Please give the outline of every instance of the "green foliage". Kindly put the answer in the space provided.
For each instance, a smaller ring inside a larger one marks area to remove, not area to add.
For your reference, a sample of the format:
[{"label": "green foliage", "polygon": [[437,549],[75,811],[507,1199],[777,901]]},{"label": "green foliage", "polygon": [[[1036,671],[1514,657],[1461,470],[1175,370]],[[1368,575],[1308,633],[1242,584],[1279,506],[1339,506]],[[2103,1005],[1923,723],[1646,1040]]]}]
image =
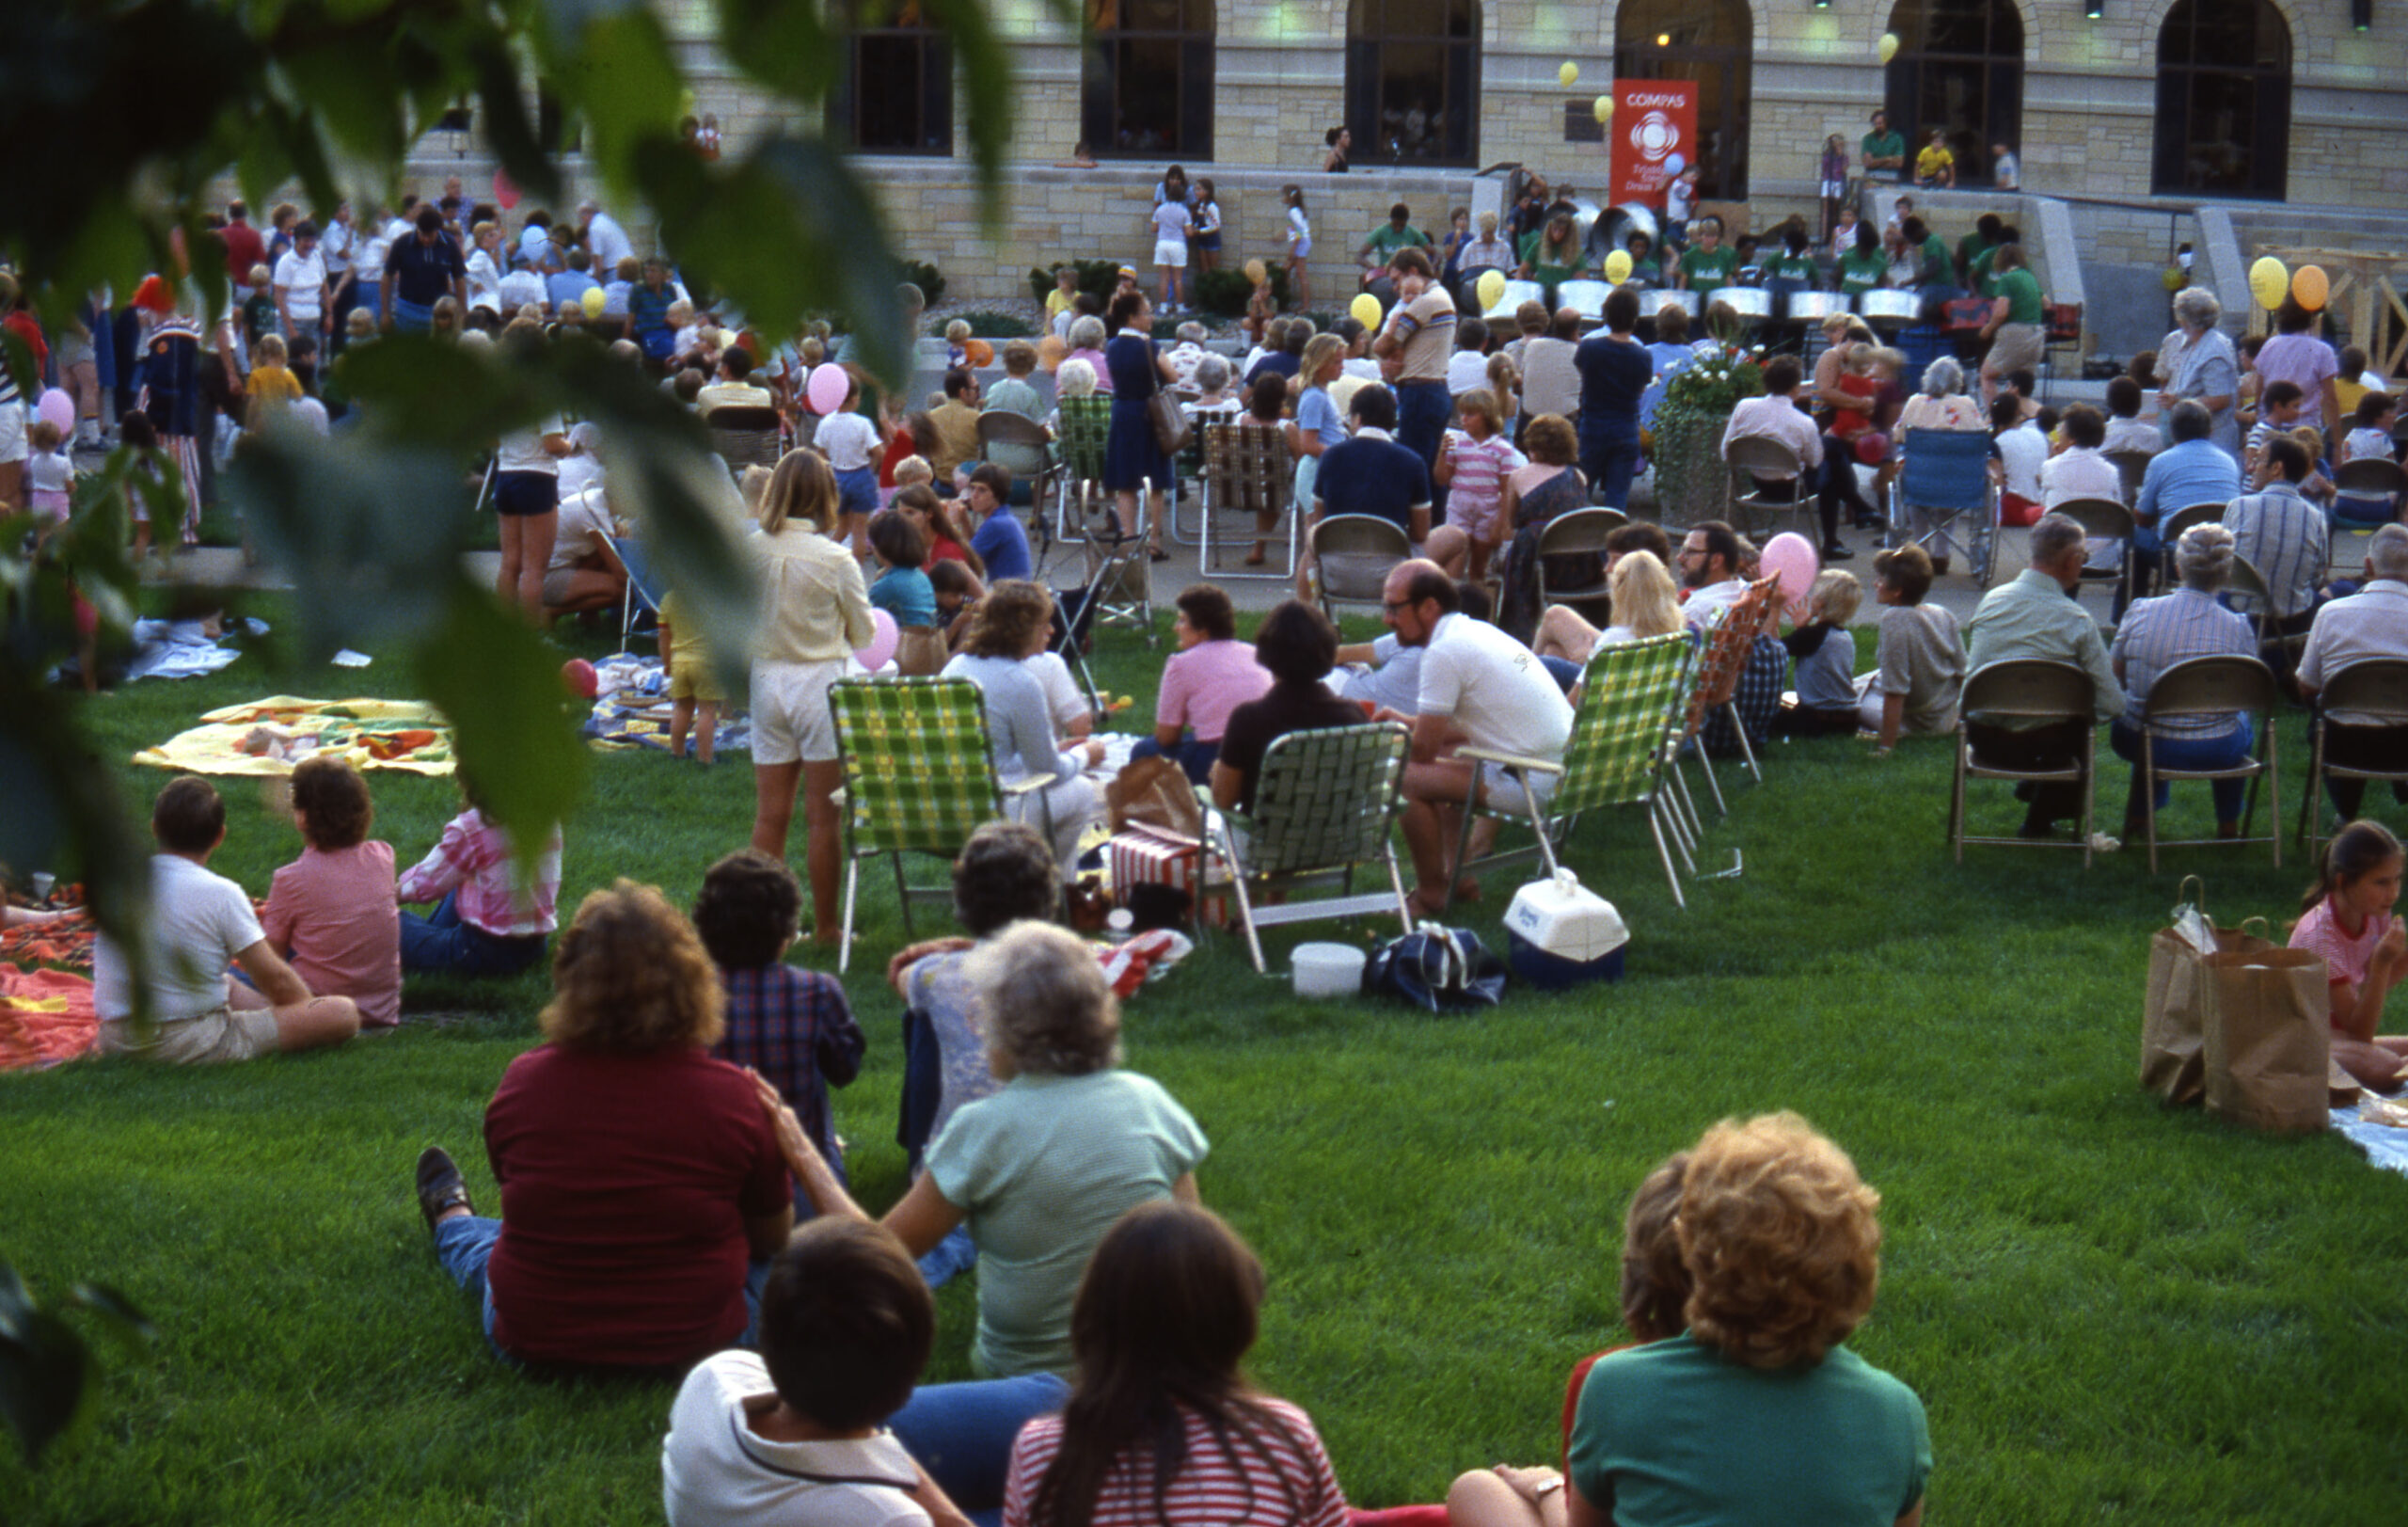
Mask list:
[{"label": "green foliage", "polygon": [[910,281],[920,289],[927,307],[934,307],[943,301],[947,280],[934,262],[908,259],[902,265],[901,279]]},{"label": "green foliage", "polygon": [[[39,1465],[44,1451],[84,1414],[98,1385],[100,1367],[97,1355],[73,1324],[40,1306],[11,1265],[0,1261],[0,1417],[16,1436],[28,1466]],[[127,1299],[105,1286],[77,1283],[70,1294],[70,1304],[97,1319],[103,1330],[128,1350],[137,1349],[154,1334],[149,1324]]]},{"label": "green foliage", "polygon": [[1703,357],[1670,380],[1655,416],[1651,457],[1661,520],[1670,525],[1686,525],[1721,517],[1728,501],[1728,474],[1720,456],[1720,438],[1733,409],[1741,399],[1764,393],[1761,364],[1751,356],[1734,353],[1728,346]]},{"label": "green foliage", "polygon": [[[1243,269],[1222,268],[1208,272],[1190,272],[1190,280],[1198,305],[1213,314],[1229,319],[1243,316],[1253,289]],[[1284,265],[1272,265],[1266,272],[1276,308],[1284,310],[1289,299],[1289,275]]]},{"label": "green foliage", "polygon": [[[1038,332],[1036,326],[1017,314],[986,310],[972,310],[952,316],[970,324],[974,336],[992,340],[1034,337]],[[930,337],[943,338],[950,319],[933,319],[928,322],[927,332]]]},{"label": "green foliage", "polygon": [[1119,280],[1120,262],[1107,260],[1074,260],[1057,262],[1053,267],[1032,267],[1029,278],[1033,296],[1040,303],[1057,288],[1056,272],[1067,265],[1077,273],[1073,290],[1095,297],[1100,314],[1106,309]]}]

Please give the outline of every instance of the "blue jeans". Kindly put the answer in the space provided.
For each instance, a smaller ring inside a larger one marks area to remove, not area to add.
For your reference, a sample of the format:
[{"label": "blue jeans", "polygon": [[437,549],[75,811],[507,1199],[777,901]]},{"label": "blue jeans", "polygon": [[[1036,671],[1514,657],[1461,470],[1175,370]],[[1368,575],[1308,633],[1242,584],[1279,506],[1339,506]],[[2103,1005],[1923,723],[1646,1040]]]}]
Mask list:
[{"label": "blue jeans", "polygon": [[906,1449],[957,1505],[983,1527],[994,1527],[1000,1519],[1008,1459],[1013,1441],[1027,1420],[1059,1411],[1069,1392],[1068,1383],[1053,1374],[1038,1374],[1007,1378],[924,1386],[886,1423]]},{"label": "blue jeans", "polygon": [[1640,462],[1640,437],[1635,416],[1626,421],[1604,422],[1583,432],[1580,443],[1580,468],[1589,480],[1593,498],[1603,505],[1619,510],[1626,509],[1630,486]]},{"label": "blue jeans", "polygon": [[[2223,738],[2158,737],[2153,743],[2154,757],[2161,767],[2180,770],[2223,768],[2238,764],[2248,756],[2254,745],[2254,727],[2249,718],[2242,717],[2236,730]],[[2120,717],[2111,724],[2110,740],[2115,753],[2133,765],[2126,812],[2127,821],[2141,821],[2145,815],[2143,791],[2147,786],[2147,772],[2141,765],[2142,742],[2140,729]],[[2242,814],[2246,779],[2236,777],[2210,781],[2218,825],[2237,824]],[[2155,781],[2155,807],[2161,813],[2170,801],[2170,781]]]},{"label": "blue jeans", "polygon": [[1396,438],[1421,457],[1426,467],[1434,467],[1446,426],[1453,411],[1453,399],[1443,382],[1400,382],[1394,390],[1399,411]]},{"label": "blue jeans", "polygon": [[391,315],[392,326],[397,332],[411,333],[428,333],[432,327],[432,306],[411,302],[396,294],[391,299]]},{"label": "blue jeans", "polygon": [[401,961],[404,971],[446,971],[472,977],[513,975],[542,960],[548,940],[543,935],[510,938],[498,937],[459,919],[456,890],[445,896],[432,915],[423,915],[404,910],[400,915]]},{"label": "blue jeans", "polygon": [[1212,765],[1217,759],[1220,743],[1207,742],[1191,736],[1184,737],[1174,752],[1166,754],[1153,738],[1149,737],[1136,743],[1131,753],[1132,760],[1158,756],[1172,756],[1191,783],[1200,788],[1208,787]]}]

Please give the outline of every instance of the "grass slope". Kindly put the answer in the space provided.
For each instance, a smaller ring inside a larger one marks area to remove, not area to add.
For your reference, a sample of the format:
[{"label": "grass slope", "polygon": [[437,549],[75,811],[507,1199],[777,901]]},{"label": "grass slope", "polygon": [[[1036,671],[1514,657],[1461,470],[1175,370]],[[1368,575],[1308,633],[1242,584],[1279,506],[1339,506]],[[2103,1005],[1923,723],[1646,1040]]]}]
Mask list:
[{"label": "grass slope", "polygon": [[[2132,1085],[2146,947],[2185,870],[2204,874],[2220,918],[2289,913],[2305,872],[2269,868],[2263,851],[2173,851],[2160,878],[2129,851],[2083,871],[2073,854],[1974,850],[1958,868],[1941,848],[1946,749],[1912,742],[1884,764],[1839,740],[1775,746],[1762,787],[1722,771],[1734,815],[1708,829],[1710,868],[1745,849],[1743,878],[1697,882],[1676,913],[1636,818],[1583,822],[1570,858],[1636,930],[1624,982],[1446,1020],[1360,1003],[1300,1004],[1222,938],[1128,1008],[1128,1060],[1181,1097],[1215,1142],[1201,1185],[1262,1253],[1274,1278],[1255,1373],[1316,1414],[1351,1498],[1368,1505],[1436,1499],[1458,1469],[1551,1456],[1564,1368],[1611,1339],[1620,1210],[1647,1167],[1723,1114],[1797,1107],[1846,1145],[1885,1198],[1886,1286],[1857,1348],[1913,1384],[1931,1409],[1934,1522],[2391,1520],[2408,1479],[2393,1349],[2408,1320],[2408,1184],[2365,1168],[2340,1141],[2260,1139],[2194,1115],[2168,1117]],[[503,1066],[532,1042],[541,979],[480,987],[413,982],[408,1006],[458,1013],[328,1054],[206,1073],[88,1064],[0,1081],[0,1253],[46,1294],[86,1278],[118,1283],[162,1328],[152,1360],[112,1370],[97,1419],[36,1473],[0,1457],[0,1519],[11,1523],[656,1522],[664,1390],[531,1385],[493,1362],[426,1247],[407,1182],[419,1148],[447,1143],[490,1207],[479,1119]],[[710,771],[630,753],[599,758],[594,798],[567,833],[566,902],[623,873],[689,899],[706,862],[746,835],[752,783],[739,757]],[[836,1103],[861,1192],[875,1205],[899,1194],[897,1006],[873,975],[902,933],[890,889],[867,876],[870,937],[848,984],[872,1041],[865,1074]],[[406,665],[388,655],[362,672],[275,670],[250,658],[209,680],[135,685],[93,705],[93,735],[113,761],[217,705],[262,693],[410,693]],[[259,892],[297,844],[237,780],[221,868]],[[414,859],[453,809],[449,784],[374,775],[380,833]],[[943,1292],[936,1377],[964,1377],[974,1290]],[[1149,698],[1155,659],[1119,633],[1104,637],[1099,680]],[[1977,794],[1977,820],[2006,828],[2018,808],[1997,786]],[[1518,875],[1503,872],[1470,921],[1488,934]],[[2178,794],[2173,830],[2205,831],[2205,790]],[[2119,814],[2124,771],[2109,762],[2103,819]],[[163,776],[123,768],[128,793],[146,800]]]}]

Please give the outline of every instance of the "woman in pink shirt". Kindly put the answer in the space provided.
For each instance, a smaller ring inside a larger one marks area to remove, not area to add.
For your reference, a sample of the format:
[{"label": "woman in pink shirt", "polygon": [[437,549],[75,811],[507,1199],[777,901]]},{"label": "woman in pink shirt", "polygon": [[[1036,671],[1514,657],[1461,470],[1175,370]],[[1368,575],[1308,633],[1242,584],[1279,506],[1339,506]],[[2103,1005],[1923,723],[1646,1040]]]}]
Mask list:
[{"label": "woman in pink shirt", "polygon": [[293,817],[307,844],[298,861],[276,870],[261,923],[269,945],[286,958],[314,994],[351,997],[358,1007],[362,1027],[398,1025],[401,969],[394,851],[388,843],[366,840],[374,814],[367,786],[346,760],[321,756],[304,760],[292,776]]},{"label": "woman in pink shirt", "polygon": [[1165,664],[1156,706],[1154,736],[1136,744],[1131,757],[1167,756],[1177,761],[1194,785],[1206,787],[1232,710],[1261,696],[1272,687],[1272,676],[1256,661],[1253,644],[1236,640],[1233,606],[1227,593],[1213,584],[1197,583],[1178,595],[1174,636],[1180,649]]}]

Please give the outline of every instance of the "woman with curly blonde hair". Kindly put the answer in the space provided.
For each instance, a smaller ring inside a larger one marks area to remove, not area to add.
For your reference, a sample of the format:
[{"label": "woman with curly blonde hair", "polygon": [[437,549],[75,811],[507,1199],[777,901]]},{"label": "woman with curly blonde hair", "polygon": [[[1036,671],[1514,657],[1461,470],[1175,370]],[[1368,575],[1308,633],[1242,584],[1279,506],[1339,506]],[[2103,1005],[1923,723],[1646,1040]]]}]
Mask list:
[{"label": "woman with curly blonde hair", "polygon": [[1846,1153],[1792,1112],[1717,1123],[1695,1147],[1683,1172],[1675,1229],[1691,1286],[1685,1306],[1687,1335],[1609,1354],[1595,1362],[1582,1389],[1571,1435],[1569,1527],[1785,1520],[1910,1527],[1919,1522],[1931,1457],[1924,1408],[1910,1389],[1841,1345],[1870,1312],[1878,1280],[1878,1194],[1862,1182]]},{"label": "woman with curly blonde hair", "polygon": [[554,998],[540,1017],[547,1042],[512,1062],[485,1112],[485,1146],[501,1196],[501,1218],[478,1217],[453,1159],[438,1147],[422,1153],[416,1170],[419,1201],[445,1271],[477,1298],[487,1341],[506,1359],[545,1369],[675,1373],[749,1335],[755,1311],[748,1273],[784,1245],[792,1226],[790,1189],[778,1141],[745,1072],[706,1054],[723,1029],[723,999],[716,968],[689,921],[654,888],[623,879],[588,896],[554,951]]}]

